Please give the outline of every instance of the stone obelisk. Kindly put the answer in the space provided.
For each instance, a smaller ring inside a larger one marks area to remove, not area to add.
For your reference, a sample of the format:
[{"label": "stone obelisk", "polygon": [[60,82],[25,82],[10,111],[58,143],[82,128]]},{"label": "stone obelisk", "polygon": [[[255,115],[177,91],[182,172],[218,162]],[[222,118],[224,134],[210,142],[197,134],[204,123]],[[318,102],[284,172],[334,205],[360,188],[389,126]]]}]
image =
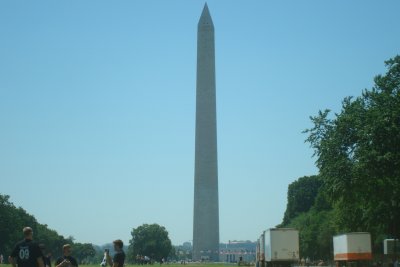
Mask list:
[{"label": "stone obelisk", "polygon": [[197,72],[196,95],[196,118],[195,141],[195,163],[194,186],[194,211],[193,234],[193,260],[197,261],[203,259],[213,261],[219,261],[219,222],[218,187],[217,148],[216,105],[215,57],[214,40],[214,26],[206,3],[198,23],[197,46]]}]

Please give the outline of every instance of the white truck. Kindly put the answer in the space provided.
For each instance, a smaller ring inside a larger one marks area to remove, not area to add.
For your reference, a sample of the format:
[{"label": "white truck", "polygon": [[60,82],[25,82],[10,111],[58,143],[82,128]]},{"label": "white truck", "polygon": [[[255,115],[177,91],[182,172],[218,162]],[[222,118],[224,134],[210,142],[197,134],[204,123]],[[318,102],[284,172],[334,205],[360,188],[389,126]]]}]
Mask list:
[{"label": "white truck", "polygon": [[372,259],[371,238],[370,233],[364,232],[354,232],[350,233],[339,235],[333,237],[334,257],[335,262],[337,267],[341,267],[345,266],[350,267],[367,266]]},{"label": "white truck", "polygon": [[265,267],[265,253],[264,249],[265,243],[265,236],[263,231],[262,233],[258,240],[258,258],[256,262],[256,267]]},{"label": "white truck", "polygon": [[265,244],[264,247],[265,267],[287,267],[293,265],[299,261],[299,234],[298,230],[291,228],[272,228],[264,231],[264,240]]}]

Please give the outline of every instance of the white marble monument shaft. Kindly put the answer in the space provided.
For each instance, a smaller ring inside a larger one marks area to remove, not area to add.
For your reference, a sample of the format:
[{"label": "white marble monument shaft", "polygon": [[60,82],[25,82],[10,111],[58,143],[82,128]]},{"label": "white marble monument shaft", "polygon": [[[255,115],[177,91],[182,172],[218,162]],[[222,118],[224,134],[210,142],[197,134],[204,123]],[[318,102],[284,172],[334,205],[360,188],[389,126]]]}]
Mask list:
[{"label": "white marble monument shaft", "polygon": [[194,206],[193,239],[193,260],[209,259],[213,261],[219,261],[219,218],[218,195],[217,141],[216,114],[216,93],[215,70],[214,29],[213,23],[206,3],[198,24],[197,49],[197,73],[196,96],[196,118],[195,141]]}]

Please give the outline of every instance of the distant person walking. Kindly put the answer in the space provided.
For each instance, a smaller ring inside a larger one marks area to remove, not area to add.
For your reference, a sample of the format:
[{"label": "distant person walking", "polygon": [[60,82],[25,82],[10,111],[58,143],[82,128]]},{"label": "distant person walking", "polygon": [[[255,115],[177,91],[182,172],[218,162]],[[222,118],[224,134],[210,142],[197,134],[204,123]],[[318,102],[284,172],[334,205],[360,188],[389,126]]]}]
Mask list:
[{"label": "distant person walking", "polygon": [[19,267],[44,267],[43,259],[42,256],[43,256],[38,244],[33,241],[33,231],[31,227],[24,227],[23,230],[24,240],[17,243],[12,252],[9,258],[11,265],[14,267],[18,266]]},{"label": "distant person walking", "polygon": [[114,241],[113,241],[115,253],[115,254],[112,260],[111,257],[108,253],[107,256],[107,260],[110,266],[115,267],[123,267],[124,265],[125,258],[125,254],[123,250],[123,242],[119,239]]},{"label": "distant person walking", "polygon": [[99,264],[104,267],[107,266],[107,260],[109,249],[105,249],[104,254],[104,256],[102,262]]},{"label": "distant person walking", "polygon": [[55,263],[55,266],[58,267],[78,267],[78,263],[77,263],[76,259],[71,256],[72,249],[70,244],[65,244],[63,247],[63,256],[57,259]]}]

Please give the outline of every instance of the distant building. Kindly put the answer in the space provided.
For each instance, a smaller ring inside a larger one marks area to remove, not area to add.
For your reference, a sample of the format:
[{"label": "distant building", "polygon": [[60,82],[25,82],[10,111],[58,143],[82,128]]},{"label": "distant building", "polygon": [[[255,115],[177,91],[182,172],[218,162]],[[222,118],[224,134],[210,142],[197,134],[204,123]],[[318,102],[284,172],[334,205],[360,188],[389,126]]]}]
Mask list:
[{"label": "distant building", "polygon": [[[248,241],[234,241],[230,241],[227,243],[219,243],[219,262],[238,263],[242,257],[242,261],[248,263],[255,262],[256,258],[256,242]],[[192,258],[188,255],[192,255],[192,244],[189,242],[184,242],[183,244],[175,247],[176,252],[179,259],[187,259]]]},{"label": "distant building", "polygon": [[182,245],[182,247],[186,248],[191,250],[192,249],[192,245],[191,242],[184,242]]},{"label": "distant building", "polygon": [[238,263],[241,260],[245,262],[255,262],[256,256],[256,242],[248,241],[229,241],[229,243],[220,243],[220,254],[219,261],[222,262]]}]

